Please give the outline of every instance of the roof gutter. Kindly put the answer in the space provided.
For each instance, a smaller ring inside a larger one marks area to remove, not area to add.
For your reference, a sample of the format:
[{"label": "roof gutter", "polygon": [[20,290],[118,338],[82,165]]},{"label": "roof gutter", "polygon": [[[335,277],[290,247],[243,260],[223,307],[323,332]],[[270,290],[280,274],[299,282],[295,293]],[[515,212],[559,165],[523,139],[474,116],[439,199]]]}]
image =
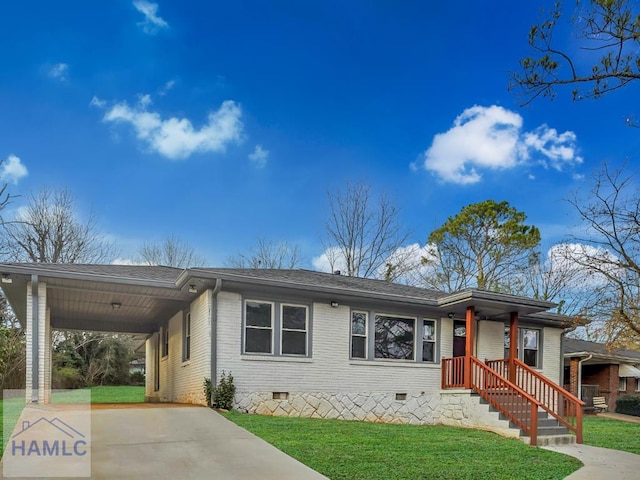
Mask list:
[{"label": "roof gutter", "polygon": [[218,278],[215,281],[215,285],[213,289],[208,290],[209,294],[210,322],[210,353],[211,357],[210,362],[210,376],[212,384],[214,388],[217,386],[217,309],[217,297],[222,287],[222,279]]},{"label": "roof gutter", "polygon": [[578,363],[578,385],[577,387],[578,391],[578,395],[577,395],[580,400],[582,400],[582,393],[581,389],[582,385],[582,363],[589,360],[594,356],[590,355],[586,357],[581,359]]}]

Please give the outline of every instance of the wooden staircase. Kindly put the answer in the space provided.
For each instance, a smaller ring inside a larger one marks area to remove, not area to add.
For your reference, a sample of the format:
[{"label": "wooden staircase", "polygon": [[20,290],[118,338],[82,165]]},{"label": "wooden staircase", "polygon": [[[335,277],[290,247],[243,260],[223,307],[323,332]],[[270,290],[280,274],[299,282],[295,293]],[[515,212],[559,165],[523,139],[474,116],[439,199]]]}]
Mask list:
[{"label": "wooden staircase", "polygon": [[[538,409],[537,416],[536,434],[537,438],[536,445],[540,446],[564,444],[572,444],[576,442],[576,436],[570,432],[570,430],[556,419],[552,417],[543,409]],[[531,443],[531,438],[524,429],[521,428],[512,421],[509,421],[509,428],[518,429],[520,434],[521,439],[527,443]],[[490,411],[495,412],[501,420],[509,420],[500,410],[492,405],[490,405]],[[514,412],[517,417],[523,418],[528,422],[530,415],[530,410],[525,411]],[[489,392],[487,394],[496,397],[496,401],[503,401],[504,394],[495,395]],[[507,401],[503,407],[508,409],[508,405],[514,402]],[[485,404],[490,403],[483,398],[479,402]]]},{"label": "wooden staircase", "polygon": [[442,388],[463,388],[470,389],[477,394],[497,412],[504,419],[508,419],[512,428],[520,429],[521,438],[532,445],[543,445],[567,443],[582,443],[582,408],[584,403],[525,364],[516,359],[509,359],[483,362],[472,356],[443,359],[442,378]]}]

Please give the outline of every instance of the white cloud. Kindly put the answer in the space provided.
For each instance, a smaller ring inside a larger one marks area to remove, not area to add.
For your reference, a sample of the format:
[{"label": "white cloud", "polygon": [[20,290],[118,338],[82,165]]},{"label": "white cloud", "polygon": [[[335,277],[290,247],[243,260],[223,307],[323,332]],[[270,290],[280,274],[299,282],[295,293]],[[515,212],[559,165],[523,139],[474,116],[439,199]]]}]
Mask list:
[{"label": "white cloud", "polygon": [[146,263],[142,262],[138,262],[132,259],[128,258],[123,258],[119,257],[115,259],[114,259],[111,264],[114,265],[126,265],[130,266],[149,265]]},{"label": "white cloud", "polygon": [[150,95],[149,94],[145,94],[143,95],[139,95],[138,103],[140,107],[140,108],[145,109],[152,104],[152,100]]},{"label": "white cloud", "polygon": [[327,249],[320,255],[312,259],[312,264],[317,271],[332,273],[332,268],[344,272],[347,270],[346,266],[346,262],[342,253],[339,247],[331,247]]},{"label": "white cloud", "polygon": [[618,258],[606,249],[578,243],[563,243],[551,247],[547,254],[547,260],[550,265],[550,270],[566,277],[568,272],[573,277],[576,288],[595,287],[603,285],[608,281],[601,271],[614,276],[621,272]]},{"label": "white cloud", "polygon": [[69,68],[68,64],[64,63],[59,63],[54,65],[49,69],[48,73],[49,77],[57,80],[64,81],[68,80],[68,74]]},{"label": "white cloud", "polygon": [[254,164],[258,168],[262,168],[266,166],[269,154],[269,150],[264,149],[261,145],[256,145],[254,150],[248,157]]},{"label": "white cloud", "polygon": [[162,118],[160,114],[147,109],[151,102],[149,95],[143,95],[136,106],[129,106],[125,101],[115,105],[106,112],[103,119],[105,122],[124,123],[132,126],[138,139],[144,142],[150,150],[170,159],[184,159],[197,152],[223,152],[230,143],[239,141],[242,135],[243,125],[241,121],[241,108],[237,103],[228,100],[222,103],[219,109],[209,113],[206,123],[199,130],[194,127],[189,119],[176,117]]},{"label": "white cloud", "polygon": [[9,183],[17,184],[20,179],[28,175],[28,170],[21,162],[20,158],[14,155],[9,155],[7,159],[0,163],[0,180]]},{"label": "white cloud", "polygon": [[100,108],[104,108],[106,105],[106,101],[103,100],[94,95],[91,100],[89,104],[91,106]]},{"label": "white cloud", "polygon": [[576,137],[575,132],[567,131],[559,135],[556,129],[549,128],[545,123],[531,132],[523,134],[523,144],[527,148],[522,156],[526,159],[530,158],[531,153],[538,153],[542,155],[538,161],[544,166],[553,168],[561,172],[566,165],[577,165],[583,162],[582,157],[577,154]]},{"label": "white cloud", "polygon": [[174,88],[175,84],[175,80],[171,80],[169,81],[168,81],[162,86],[158,92],[158,95],[163,96],[167,94],[167,92]]},{"label": "white cloud", "polygon": [[432,172],[445,182],[460,184],[477,184],[482,178],[481,169],[491,170],[510,169],[523,164],[538,164],[561,171],[564,167],[582,163],[582,158],[577,154],[576,135],[570,131],[560,133],[544,124],[530,132],[522,132],[523,119],[519,114],[496,105],[486,107],[476,105],[465,110],[454,120],[454,124],[447,132],[436,134],[431,145],[424,154],[424,168]]},{"label": "white cloud", "polygon": [[133,5],[138,11],[144,15],[144,21],[138,23],[144,32],[152,35],[156,33],[160,30],[169,27],[168,23],[157,14],[159,7],[157,3],[154,3],[143,0],[133,1]]}]

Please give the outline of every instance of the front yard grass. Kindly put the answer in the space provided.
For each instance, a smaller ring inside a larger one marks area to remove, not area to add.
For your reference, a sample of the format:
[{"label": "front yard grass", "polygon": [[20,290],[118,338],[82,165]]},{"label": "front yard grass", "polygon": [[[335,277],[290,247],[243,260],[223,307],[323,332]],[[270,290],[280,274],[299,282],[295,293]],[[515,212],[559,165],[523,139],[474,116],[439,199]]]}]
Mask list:
[{"label": "front yard grass", "polygon": [[490,432],[442,426],[420,426],[381,424],[352,421],[273,417],[244,414],[233,411],[223,414],[230,420],[265,440],[296,459],[333,480],[405,480],[486,479],[490,480],[513,479],[547,480],[562,479],[582,466],[578,460],[557,453],[528,446],[518,440],[504,438]]},{"label": "front yard grass", "polygon": [[583,420],[583,429],[584,443],[588,445],[613,449],[620,450],[640,455],[640,424],[631,423],[605,418],[593,416],[585,416]]}]

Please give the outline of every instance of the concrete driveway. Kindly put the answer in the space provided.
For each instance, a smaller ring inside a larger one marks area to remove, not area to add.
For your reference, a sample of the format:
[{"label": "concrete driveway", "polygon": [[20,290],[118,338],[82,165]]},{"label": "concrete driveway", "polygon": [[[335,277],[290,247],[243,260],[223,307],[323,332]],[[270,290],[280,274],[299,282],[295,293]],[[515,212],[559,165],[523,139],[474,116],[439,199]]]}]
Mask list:
[{"label": "concrete driveway", "polygon": [[162,479],[279,480],[328,480],[323,476],[283,453],[274,447],[229,421],[214,411],[205,407],[185,406],[148,407],[143,405],[132,408],[97,408],[91,410],[91,479],[136,479],[145,478]]}]

